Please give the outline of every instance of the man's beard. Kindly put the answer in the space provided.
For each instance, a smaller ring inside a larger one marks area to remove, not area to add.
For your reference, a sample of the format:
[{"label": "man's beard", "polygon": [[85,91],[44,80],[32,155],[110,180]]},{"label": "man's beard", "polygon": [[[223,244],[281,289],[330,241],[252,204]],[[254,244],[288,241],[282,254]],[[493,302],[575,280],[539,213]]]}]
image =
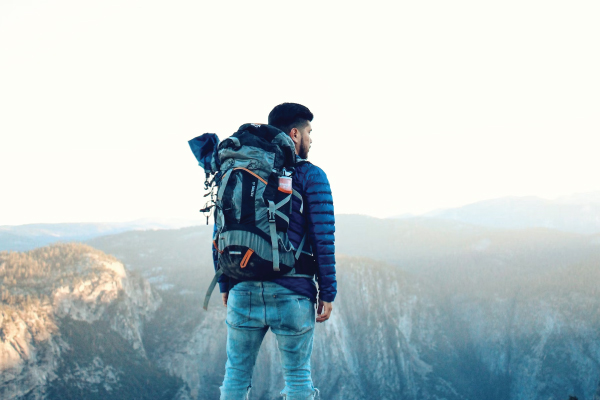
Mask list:
[{"label": "man's beard", "polygon": [[301,144],[298,155],[303,159],[307,159],[309,150],[310,150],[310,144],[305,146],[306,145]]}]

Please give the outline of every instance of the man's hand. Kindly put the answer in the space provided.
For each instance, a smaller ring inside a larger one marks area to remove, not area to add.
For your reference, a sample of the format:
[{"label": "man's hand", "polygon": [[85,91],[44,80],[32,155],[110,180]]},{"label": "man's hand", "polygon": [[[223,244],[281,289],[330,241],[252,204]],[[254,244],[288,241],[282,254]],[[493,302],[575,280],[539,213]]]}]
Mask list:
[{"label": "man's hand", "polygon": [[227,307],[228,295],[229,293],[227,292],[225,293],[221,293],[222,295],[222,301],[224,306]]},{"label": "man's hand", "polygon": [[318,315],[316,319],[316,322],[320,323],[325,321],[329,319],[332,311],[333,306],[331,302],[326,302],[319,299],[318,304],[317,313]]}]

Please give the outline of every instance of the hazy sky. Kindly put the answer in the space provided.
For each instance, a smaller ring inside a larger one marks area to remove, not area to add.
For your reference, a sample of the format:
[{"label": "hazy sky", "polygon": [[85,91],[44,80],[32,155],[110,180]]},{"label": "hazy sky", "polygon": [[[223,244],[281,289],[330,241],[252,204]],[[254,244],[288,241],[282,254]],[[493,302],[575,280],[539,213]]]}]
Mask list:
[{"label": "hazy sky", "polygon": [[380,217],[429,211],[507,195],[535,195],[545,197],[600,190],[597,137],[600,131],[600,1],[372,1],[357,3],[337,1],[264,1],[0,0],[0,225],[45,222],[125,221],[143,217],[200,217],[203,175],[186,142],[204,132],[217,132],[223,139],[245,122],[266,122],[270,108],[284,101],[300,102],[313,110],[313,146],[308,158],[327,172],[333,189],[336,212],[369,214]]}]

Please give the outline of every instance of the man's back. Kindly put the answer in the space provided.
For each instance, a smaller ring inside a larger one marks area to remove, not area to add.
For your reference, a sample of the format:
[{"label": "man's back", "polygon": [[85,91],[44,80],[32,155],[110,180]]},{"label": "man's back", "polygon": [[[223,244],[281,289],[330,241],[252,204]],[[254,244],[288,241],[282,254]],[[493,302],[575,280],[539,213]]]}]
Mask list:
[{"label": "man's back", "polygon": [[[335,229],[332,195],[326,175],[321,169],[305,161],[312,142],[310,135],[313,115],[306,107],[293,103],[283,103],[274,108],[269,115],[269,124],[288,134],[294,144],[297,157],[293,178],[293,189],[302,199],[292,195],[292,208],[287,233],[291,246],[302,251],[294,265],[292,272],[297,277],[285,276],[267,281],[247,280],[239,282],[225,278],[220,280],[223,302],[227,307],[227,358],[226,371],[221,391],[221,400],[234,400],[248,399],[254,365],[264,336],[269,329],[276,335],[285,379],[285,387],[281,394],[286,400],[302,400],[315,399],[319,392],[312,384],[310,358],[312,353],[315,322],[324,322],[330,317],[337,290],[335,273],[334,236]],[[313,280],[301,276],[317,276],[319,295]],[[272,241],[274,248],[282,245],[277,241]],[[319,304],[315,310],[315,300]],[[316,319],[315,311],[320,315]]]}]

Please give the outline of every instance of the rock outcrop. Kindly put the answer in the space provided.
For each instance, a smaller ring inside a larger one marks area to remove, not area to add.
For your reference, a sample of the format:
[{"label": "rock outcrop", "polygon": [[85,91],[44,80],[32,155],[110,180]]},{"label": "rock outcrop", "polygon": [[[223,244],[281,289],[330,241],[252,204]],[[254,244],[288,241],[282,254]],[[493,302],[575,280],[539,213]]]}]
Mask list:
[{"label": "rock outcrop", "polygon": [[[65,357],[79,344],[72,340],[74,328],[91,327],[103,328],[89,335],[87,339],[96,340],[96,334],[113,335],[140,358],[146,357],[142,338],[144,324],[154,313],[161,303],[161,298],[142,277],[127,272],[121,263],[112,257],[85,245],[63,244],[39,249],[26,253],[0,253],[0,275],[4,282],[1,289],[3,303],[0,309],[0,399],[40,399],[48,397],[48,392],[56,382],[86,382],[106,387],[117,386],[123,374],[118,365],[111,365],[94,353],[68,364]],[[82,346],[93,348],[93,343]]]}]

